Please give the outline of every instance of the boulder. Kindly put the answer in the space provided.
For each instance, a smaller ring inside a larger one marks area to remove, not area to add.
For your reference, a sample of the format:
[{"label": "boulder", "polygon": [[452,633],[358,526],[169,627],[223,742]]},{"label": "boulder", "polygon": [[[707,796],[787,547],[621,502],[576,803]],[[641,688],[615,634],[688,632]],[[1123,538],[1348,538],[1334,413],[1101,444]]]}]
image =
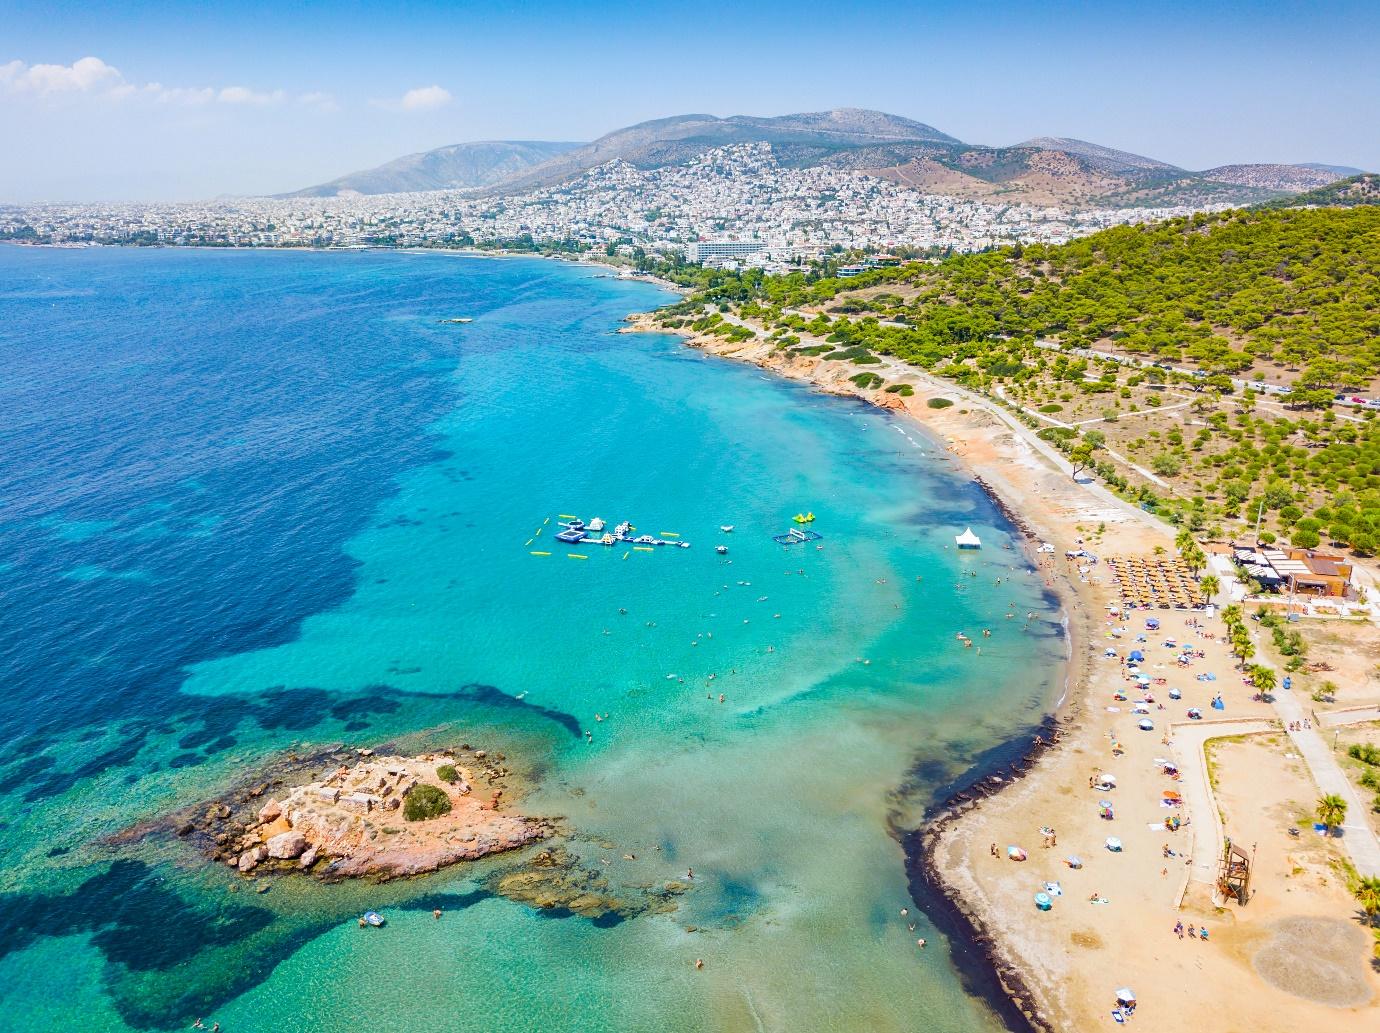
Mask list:
[{"label": "boulder", "polygon": [[258,812],[259,820],[264,823],[269,823],[281,816],[283,812],[281,804],[278,801],[270,799]]},{"label": "boulder", "polygon": [[243,873],[251,871],[266,856],[266,852],[263,846],[257,846],[240,854],[238,862],[238,870]]},{"label": "boulder", "polygon": [[310,868],[315,862],[318,856],[317,848],[313,846],[304,851],[298,861],[299,868],[304,870]]},{"label": "boulder", "polygon": [[274,836],[267,841],[267,853],[269,857],[277,859],[296,859],[306,851],[309,845],[304,835],[300,832],[292,830]]}]

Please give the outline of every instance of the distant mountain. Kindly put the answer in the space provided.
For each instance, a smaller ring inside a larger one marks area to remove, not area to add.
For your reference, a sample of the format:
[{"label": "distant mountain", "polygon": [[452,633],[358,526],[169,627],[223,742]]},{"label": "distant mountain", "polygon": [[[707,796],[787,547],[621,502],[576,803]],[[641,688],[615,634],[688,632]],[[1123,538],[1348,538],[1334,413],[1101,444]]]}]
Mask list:
[{"label": "distant mountain", "polygon": [[1295,192],[1323,186],[1338,179],[1337,174],[1324,170],[1300,165],[1253,164],[1249,165],[1227,165],[1207,170],[1201,174],[1208,181],[1273,190]]},{"label": "distant mountain", "polygon": [[581,146],[577,143],[533,141],[484,141],[452,145],[399,158],[373,169],[352,173],[326,183],[277,196],[286,197],[330,197],[355,194],[371,194],[485,187],[512,177],[527,169]]},{"label": "distant mountain", "polygon": [[957,145],[961,142],[929,125],[881,112],[850,108],[773,117],[690,114],[649,121],[611,132],[593,142],[530,169],[498,185],[502,192],[509,193],[557,185],[597,166],[618,159],[643,169],[682,163],[707,150],[733,144],[762,142],[772,144],[780,159],[789,164],[817,164],[838,153],[873,148],[884,154],[891,148],[922,144]]},{"label": "distant mountain", "polygon": [[1176,167],[1162,161],[1072,138],[1052,137],[1036,137],[1016,145],[1012,149],[1023,148],[1066,153],[1084,158],[1094,168],[1110,172],[1123,172],[1131,170],[1154,170],[1177,171]]},{"label": "distant mountain", "polygon": [[500,196],[560,186],[596,167],[618,160],[644,170],[682,164],[714,148],[743,143],[769,143],[776,161],[789,167],[827,167],[865,172],[928,193],[976,200],[1085,208],[1232,205],[1251,205],[1286,197],[1331,181],[1340,167],[1319,165],[1226,165],[1200,172],[1185,170],[1164,161],[1074,138],[1039,136],[1008,147],[967,144],[927,124],[878,111],[843,107],[830,111],[774,116],[687,114],[654,120],[615,130],[590,143],[488,142],[456,145],[413,155],[286,196],[326,196],[471,187]]},{"label": "distant mountain", "polygon": [[1365,170],[1359,168],[1321,163],[1299,163],[1300,167],[1333,173],[1337,178],[1347,178],[1364,174]]}]

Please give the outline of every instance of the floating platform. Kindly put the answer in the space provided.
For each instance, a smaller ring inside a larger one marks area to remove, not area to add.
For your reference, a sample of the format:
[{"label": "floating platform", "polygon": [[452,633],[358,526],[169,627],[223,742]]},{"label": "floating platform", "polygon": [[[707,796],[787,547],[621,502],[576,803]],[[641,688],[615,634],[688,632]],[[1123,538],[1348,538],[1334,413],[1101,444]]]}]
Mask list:
[{"label": "floating platform", "polygon": [[774,542],[784,545],[800,544],[823,539],[822,535],[810,529],[798,528],[793,528],[786,533],[772,536]]}]

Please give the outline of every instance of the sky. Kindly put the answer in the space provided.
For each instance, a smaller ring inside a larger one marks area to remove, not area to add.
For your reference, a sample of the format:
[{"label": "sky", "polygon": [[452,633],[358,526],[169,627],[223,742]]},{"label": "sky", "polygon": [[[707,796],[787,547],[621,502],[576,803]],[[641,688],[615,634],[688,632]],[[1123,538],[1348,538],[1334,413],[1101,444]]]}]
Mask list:
[{"label": "sky", "polygon": [[1021,3],[719,0],[666,4],[651,0],[449,3],[357,0],[217,3],[0,0],[0,202],[191,199],[284,192],[445,144],[484,139],[586,140],[639,121],[692,112],[767,115],[845,107],[873,108],[923,121],[970,143],[1009,144],[1040,135],[1077,137],[1196,169],[1241,162],[1322,162],[1380,170],[1380,2]]}]

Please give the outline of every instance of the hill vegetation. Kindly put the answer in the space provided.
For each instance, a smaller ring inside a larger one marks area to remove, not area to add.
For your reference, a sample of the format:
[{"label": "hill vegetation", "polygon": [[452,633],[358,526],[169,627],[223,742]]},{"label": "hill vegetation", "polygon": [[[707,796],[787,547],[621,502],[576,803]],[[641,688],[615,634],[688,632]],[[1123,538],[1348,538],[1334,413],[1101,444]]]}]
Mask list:
[{"label": "hill vegetation", "polygon": [[[1367,556],[1380,550],[1380,422],[1371,410],[1334,409],[1334,392],[1361,389],[1380,375],[1380,207],[1225,212],[1105,231],[1064,245],[1019,247],[874,270],[844,280],[823,270],[768,277],[753,269],[738,273],[682,267],[663,271],[699,288],[686,301],[663,312],[664,325],[701,326],[720,337],[751,332],[721,319],[730,310],[785,351],[849,361],[865,373],[877,354],[890,355],[991,396],[1061,449],[1083,459],[1108,485],[1170,520],[1216,537],[1240,533],[1259,521],[1264,540],[1284,536],[1304,547],[1333,542]],[[1288,392],[1267,394],[1249,386],[1266,378]]]},{"label": "hill vegetation", "polygon": [[1380,173],[1361,173],[1294,196],[1265,203],[1262,207],[1275,208],[1285,207],[1318,206],[1347,207],[1380,204]]}]

